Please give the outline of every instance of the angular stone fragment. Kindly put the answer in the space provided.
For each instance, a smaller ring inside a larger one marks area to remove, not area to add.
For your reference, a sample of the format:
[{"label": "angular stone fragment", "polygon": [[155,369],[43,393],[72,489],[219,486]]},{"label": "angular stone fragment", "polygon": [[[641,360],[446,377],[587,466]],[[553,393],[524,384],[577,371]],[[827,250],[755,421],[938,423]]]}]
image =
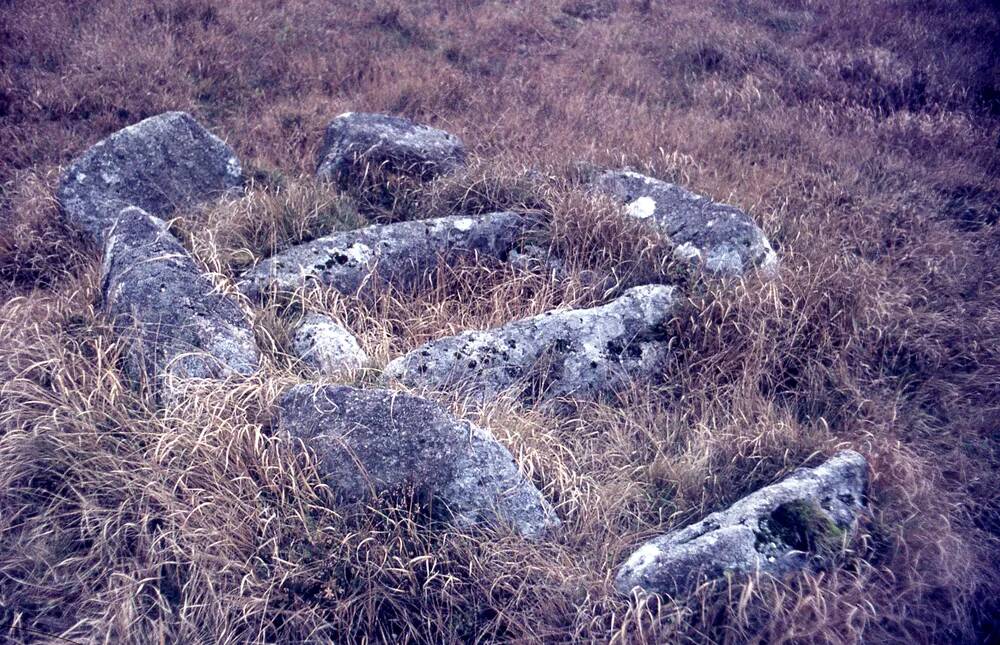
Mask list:
[{"label": "angular stone fragment", "polygon": [[777,264],[777,258],[767,238],[750,216],[736,207],[719,203],[678,186],[629,171],[607,171],[598,175],[592,183],[596,189],[619,200],[625,205],[626,213],[633,218],[645,220],[669,238],[674,247],[675,258],[688,261],[694,260],[709,272],[724,275],[739,275],[755,267],[770,270]]},{"label": "angular stone fragment", "polygon": [[125,373],[135,382],[147,377],[158,387],[167,375],[183,378],[223,378],[234,375],[250,375],[258,368],[259,355],[251,326],[235,300],[218,292],[162,221],[137,208],[126,208],[106,236],[102,276],[103,305],[118,332],[132,339],[126,355]]},{"label": "angular stone fragment", "polygon": [[401,117],[369,113],[345,113],[335,118],[327,127],[323,144],[318,155],[317,177],[336,181],[342,185],[352,183],[374,170],[426,179],[451,172],[464,165],[465,149],[461,139],[444,131],[424,125],[420,125]]},{"label": "angular stone fragment", "polygon": [[520,472],[511,454],[487,431],[455,417],[433,402],[408,394],[379,389],[361,389],[345,386],[297,385],[288,390],[280,401],[279,430],[299,439],[317,455],[325,481],[345,504],[369,500],[382,493],[412,489],[419,497],[434,501],[433,507],[461,527],[499,522],[508,524],[526,538],[537,539],[560,523],[542,494]]},{"label": "angular stone fragment", "polygon": [[615,390],[633,377],[648,377],[655,374],[669,353],[667,323],[676,312],[679,299],[673,286],[648,285],[631,289],[611,303],[589,309],[553,311],[486,331],[470,331],[432,341],[392,361],[385,369],[384,380],[432,388],[439,391],[454,390],[482,403],[511,388],[525,400],[553,397],[593,398]]},{"label": "angular stone fragment", "polygon": [[762,489],[740,500],[724,511],[713,513],[697,523],[646,542],[629,557],[618,573],[615,586],[620,593],[627,594],[634,588],[671,595],[683,594],[695,588],[702,580],[722,577],[728,573],[745,574],[757,572],[779,577],[821,561],[841,547],[842,541],[854,534],[868,479],[866,458],[856,452],[846,449],[816,468],[799,470],[780,482]]},{"label": "angular stone fragment", "polygon": [[64,212],[72,223],[82,230],[96,243],[103,242],[105,232],[114,222],[121,210],[128,206],[137,206],[158,217],[166,216],[176,210],[205,200],[242,185],[241,166],[232,149],[197,123],[189,114],[182,112],[167,112],[124,128],[94,145],[68,167],[62,176],[57,196]]},{"label": "angular stone fragment", "polygon": [[475,216],[457,216],[370,226],[355,230],[342,232],[293,247],[262,262],[243,277],[240,287],[248,296],[257,297],[270,290],[289,291],[307,285],[324,285],[350,295],[362,295],[374,288],[386,284],[402,288],[412,288],[423,282],[440,261],[451,263],[478,255],[491,256],[504,260],[531,225],[529,218],[509,212]]},{"label": "angular stone fragment", "polygon": [[295,354],[307,365],[321,375],[333,378],[345,378],[366,366],[370,360],[352,333],[328,316],[314,313],[308,315],[296,326],[291,335],[292,347]]}]

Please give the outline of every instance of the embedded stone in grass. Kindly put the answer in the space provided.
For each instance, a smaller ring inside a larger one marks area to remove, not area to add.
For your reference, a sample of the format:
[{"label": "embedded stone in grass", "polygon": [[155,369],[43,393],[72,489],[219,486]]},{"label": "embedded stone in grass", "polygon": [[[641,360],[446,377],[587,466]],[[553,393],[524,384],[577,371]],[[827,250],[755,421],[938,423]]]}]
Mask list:
[{"label": "embedded stone in grass", "polygon": [[777,265],[777,257],[765,235],[748,214],[735,207],[719,203],[678,186],[630,171],[604,171],[591,182],[595,189],[622,201],[628,216],[648,222],[668,237],[673,244],[677,260],[694,261],[711,273],[727,275],[741,274],[753,268],[771,269]]},{"label": "embedded stone in grass", "polygon": [[130,339],[125,364],[125,372],[135,384],[148,378],[158,390],[166,377],[216,379],[237,375],[250,375],[258,369],[259,355],[252,329],[242,310],[233,299],[219,292],[161,220],[138,208],[132,207],[123,210],[107,234],[102,271],[103,306],[117,331]]},{"label": "embedded stone in grass", "polygon": [[588,309],[552,311],[489,330],[471,331],[429,342],[390,362],[383,375],[384,380],[454,392],[485,402],[508,390],[525,400],[558,397],[592,399],[623,386],[633,377],[648,378],[654,376],[669,354],[669,334],[665,326],[678,309],[679,299],[674,286],[648,285],[630,289],[617,299],[604,305]]},{"label": "embedded stone in grass", "polygon": [[262,262],[243,277],[239,287],[251,297],[258,297],[269,291],[291,291],[304,286],[323,285],[349,295],[369,295],[374,288],[387,284],[402,288],[413,288],[426,281],[439,262],[452,263],[479,255],[505,260],[531,225],[529,218],[515,213],[503,212],[476,216],[458,216],[375,225],[351,231],[342,232],[293,247]]},{"label": "embedded stone in grass", "polygon": [[291,387],[280,400],[279,430],[300,441],[316,455],[325,481],[345,504],[369,501],[381,494],[411,490],[426,501],[431,501],[435,514],[467,527],[498,522],[512,526],[519,534],[530,539],[540,538],[560,523],[549,503],[519,469],[513,457],[488,431],[451,415],[437,404],[414,395],[382,389],[360,389],[347,386],[305,384]]},{"label": "embedded stone in grass", "polygon": [[156,216],[163,217],[180,208],[204,201],[242,185],[242,168],[232,149],[205,129],[189,114],[182,112],[168,112],[144,120],[120,130],[94,145],[68,167],[62,176],[57,196],[63,210],[70,221],[96,243],[103,242],[105,234],[123,208],[134,205]]},{"label": "embedded stone in grass", "polygon": [[314,313],[308,315],[296,326],[291,335],[292,347],[295,354],[307,365],[321,375],[333,378],[345,378],[366,366],[370,360],[352,333],[328,316]]},{"label": "embedded stone in grass", "polygon": [[337,117],[328,125],[317,163],[317,177],[335,181],[343,186],[360,181],[373,172],[395,174],[425,179],[452,172],[464,165],[465,147],[458,137],[439,129],[415,123],[403,117],[372,113],[346,113]]},{"label": "embedded stone in grass", "polygon": [[730,573],[751,574],[758,572],[778,577],[824,562],[854,533],[862,509],[867,479],[867,461],[856,451],[846,450],[838,453],[818,467],[799,470],[783,480],[752,493],[723,511],[711,514],[697,523],[646,542],[629,557],[617,575],[615,585],[620,594],[629,594],[634,588],[671,595],[686,594],[704,580],[722,577]]},{"label": "embedded stone in grass", "polygon": [[610,17],[617,9],[617,0],[568,0],[561,5],[561,11],[565,14],[581,20],[587,20],[604,19]]}]

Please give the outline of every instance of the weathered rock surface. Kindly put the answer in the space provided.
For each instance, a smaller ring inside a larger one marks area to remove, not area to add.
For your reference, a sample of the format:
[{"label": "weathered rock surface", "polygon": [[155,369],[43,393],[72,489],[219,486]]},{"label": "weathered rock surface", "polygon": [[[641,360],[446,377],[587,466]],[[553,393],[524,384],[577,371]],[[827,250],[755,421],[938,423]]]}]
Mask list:
[{"label": "weathered rock surface", "polygon": [[848,450],[840,452],[816,468],[799,470],[780,482],[762,489],[744,498],[723,511],[711,514],[697,523],[649,541],[631,555],[618,573],[615,584],[620,593],[627,594],[634,588],[671,595],[682,594],[694,588],[701,580],[722,577],[728,573],[747,574],[757,571],[777,577],[804,568],[839,549],[843,539],[853,534],[862,506],[867,480],[867,462],[859,453]]},{"label": "weathered rock surface", "polygon": [[504,212],[470,217],[459,216],[376,225],[323,237],[287,250],[264,261],[246,274],[241,282],[241,289],[250,296],[257,297],[270,290],[289,291],[307,285],[325,285],[346,294],[364,295],[366,291],[387,283],[402,288],[411,288],[423,282],[440,261],[450,263],[477,255],[493,256],[504,261],[531,224],[528,218],[514,213]]},{"label": "weathered rock surface", "polygon": [[521,250],[511,251],[508,258],[509,264],[516,269],[529,272],[540,272],[549,273],[559,280],[567,276],[564,260],[554,256],[547,250],[533,244],[528,244]]},{"label": "weathered rock surface", "polygon": [[344,378],[350,376],[367,365],[370,360],[352,333],[328,316],[314,313],[304,317],[291,333],[292,351],[307,365],[321,375],[333,378]]},{"label": "weathered rock surface", "polygon": [[376,169],[385,172],[427,179],[454,171],[464,164],[465,149],[461,139],[442,130],[418,124],[401,117],[369,113],[345,113],[335,118],[327,127],[323,144],[318,155],[317,177],[336,181],[342,185],[350,183]]},{"label": "weathered rock surface", "polygon": [[658,230],[667,235],[674,246],[674,256],[681,260],[698,262],[708,272],[724,275],[737,275],[756,267],[769,270],[776,266],[777,257],[763,232],[746,213],[736,207],[719,203],[678,186],[629,171],[605,171],[593,179],[593,186],[599,191],[618,199],[624,204],[628,215],[641,220],[647,220]]},{"label": "weathered rock surface", "polygon": [[463,527],[498,522],[509,524],[525,538],[537,539],[560,522],[537,488],[521,474],[511,454],[487,431],[455,417],[433,402],[408,394],[379,389],[361,389],[345,386],[296,385],[284,394],[280,402],[279,429],[302,442],[316,454],[326,482],[346,504],[369,500],[382,493],[412,489],[418,496],[432,501],[437,513],[442,504],[448,511],[442,514]]},{"label": "weathered rock surface", "polygon": [[114,222],[121,210],[128,206],[137,206],[156,216],[163,217],[178,209],[203,201],[242,185],[242,168],[232,149],[197,123],[188,113],[168,112],[126,127],[97,143],[71,164],[63,174],[57,196],[64,212],[72,223],[81,229],[96,243],[103,242],[105,232]]},{"label": "weathered rock surface", "polygon": [[131,345],[126,355],[126,373],[134,382],[149,378],[157,388],[167,375],[183,378],[223,378],[234,375],[248,375],[257,370],[259,355],[252,328],[235,300],[218,292],[162,221],[135,207],[124,209],[107,235],[104,251],[102,286],[104,307],[119,332],[131,338]]},{"label": "weathered rock surface", "polygon": [[655,374],[669,353],[666,324],[675,313],[679,300],[674,286],[648,285],[631,289],[611,303],[589,309],[554,311],[484,331],[470,331],[430,342],[391,362],[386,368],[383,379],[444,391],[453,390],[483,402],[510,388],[518,388],[517,393],[526,400],[561,396],[585,399],[613,391],[633,377],[647,377]]}]

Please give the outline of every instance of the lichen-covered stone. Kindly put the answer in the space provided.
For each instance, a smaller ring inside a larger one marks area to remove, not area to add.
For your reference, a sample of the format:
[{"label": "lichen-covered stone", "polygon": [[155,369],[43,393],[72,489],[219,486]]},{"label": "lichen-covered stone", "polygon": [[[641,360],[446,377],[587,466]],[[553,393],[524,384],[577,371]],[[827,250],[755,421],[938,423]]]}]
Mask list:
[{"label": "lichen-covered stone", "polygon": [[627,594],[637,587],[646,591],[675,595],[687,593],[703,580],[722,577],[728,574],[751,574],[758,572],[779,577],[817,563],[840,548],[842,541],[853,534],[862,509],[867,479],[867,462],[858,452],[846,449],[816,468],[799,470],[783,480],[749,495],[723,511],[711,514],[697,523],[646,542],[629,557],[618,573],[615,586],[620,593]]},{"label": "lichen-covered stone", "polygon": [[386,368],[383,379],[443,391],[455,391],[482,403],[509,389],[526,400],[551,397],[592,398],[613,391],[634,377],[650,377],[656,373],[669,353],[666,324],[676,312],[679,299],[673,286],[648,285],[634,288],[608,304],[588,309],[553,311],[489,330],[466,332],[432,341],[391,362]]},{"label": "lichen-covered stone", "polygon": [[509,212],[474,216],[457,216],[370,226],[355,230],[342,232],[293,247],[262,262],[243,277],[239,288],[252,297],[258,297],[270,290],[291,291],[303,286],[324,285],[349,295],[364,295],[372,289],[387,284],[402,288],[412,288],[424,282],[441,261],[451,263],[478,255],[505,260],[531,225],[529,218]]},{"label": "lichen-covered stone", "polygon": [[135,384],[147,378],[157,388],[166,377],[215,379],[251,374],[258,368],[259,356],[250,324],[236,302],[218,291],[162,221],[137,208],[125,208],[107,234],[102,274],[103,305],[115,328],[130,340],[124,369]]},{"label": "lichen-covered stone", "polygon": [[167,112],[124,128],[94,145],[65,170],[57,194],[61,206],[68,219],[97,244],[103,242],[105,232],[114,222],[121,210],[128,206],[136,206],[158,217],[164,217],[178,209],[200,202],[242,185],[242,172],[240,164],[232,149],[197,123],[188,113]]},{"label": "lichen-covered stone", "polygon": [[678,186],[629,171],[607,171],[597,175],[592,184],[596,189],[617,199],[625,205],[625,212],[631,217],[646,221],[668,237],[673,245],[675,257],[683,261],[693,261],[709,272],[722,275],[739,275],[755,267],[771,270],[776,266],[777,258],[767,238],[750,216],[736,207],[719,203]]},{"label": "lichen-covered stone", "polygon": [[370,360],[352,333],[328,316],[314,313],[306,316],[296,325],[291,335],[292,350],[305,364],[321,375],[332,378],[344,378],[350,376],[367,365]]},{"label": "lichen-covered stone", "polygon": [[279,431],[299,440],[317,456],[324,479],[343,503],[369,501],[383,493],[411,490],[419,497],[430,502],[437,513],[464,527],[500,522],[509,525],[526,538],[538,539],[560,522],[540,492],[520,472],[511,454],[487,431],[455,417],[435,403],[413,395],[381,389],[361,389],[345,386],[297,385],[286,392],[280,402]]},{"label": "lichen-covered stone", "polygon": [[336,181],[342,185],[352,183],[372,172],[397,174],[426,179],[451,172],[462,166],[465,159],[465,149],[461,139],[442,130],[415,123],[403,117],[369,113],[346,113],[337,117],[328,125],[318,157],[317,177]]}]

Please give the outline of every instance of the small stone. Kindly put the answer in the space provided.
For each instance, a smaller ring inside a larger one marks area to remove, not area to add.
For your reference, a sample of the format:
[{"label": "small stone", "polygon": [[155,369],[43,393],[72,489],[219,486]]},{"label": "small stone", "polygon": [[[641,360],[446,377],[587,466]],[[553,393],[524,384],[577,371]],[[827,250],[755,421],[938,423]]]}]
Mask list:
[{"label": "small stone", "polygon": [[665,326],[677,310],[679,299],[673,286],[648,285],[631,289],[611,303],[589,309],[553,311],[486,331],[470,331],[432,341],[389,363],[383,375],[384,381],[455,392],[485,403],[509,389],[525,401],[556,397],[590,399],[612,392],[635,377],[650,377],[656,374],[669,354],[669,335]]},{"label": "small stone", "polygon": [[536,487],[520,472],[512,455],[487,431],[455,417],[436,404],[418,396],[381,389],[361,389],[345,386],[296,385],[287,391],[280,401],[279,430],[299,440],[316,454],[324,480],[344,504],[370,501],[382,494],[411,490],[421,499],[431,502],[436,514],[464,527],[498,523],[508,524],[527,539],[538,539],[559,525],[558,517]]},{"label": "small stone", "polygon": [[595,190],[613,197],[622,203],[628,216],[647,222],[666,235],[675,246],[674,256],[679,260],[696,262],[710,273],[725,275],[738,275],[756,267],[770,272],[777,266],[777,257],[765,235],[748,214],[735,207],[719,203],[678,186],[630,171],[604,171],[591,182]]},{"label": "small stone", "polygon": [[631,555],[619,571],[615,584],[617,591],[628,595],[634,588],[675,596],[689,592],[705,579],[723,578],[728,571],[751,574],[758,572],[778,577],[821,563],[855,532],[867,484],[867,461],[856,451],[844,450],[816,468],[799,470],[783,480],[745,497],[724,511],[713,513],[697,523],[646,542]]},{"label": "small stone", "polygon": [[568,276],[565,267],[565,262],[561,259],[552,255],[548,250],[533,244],[529,244],[519,251],[515,250],[510,253],[508,259],[509,264],[516,269],[528,272],[535,272],[539,271],[550,274],[558,281]]},{"label": "small stone", "polygon": [[317,176],[322,179],[334,180],[343,186],[357,182],[373,170],[425,179],[452,172],[464,165],[465,149],[461,139],[442,130],[418,124],[402,117],[370,113],[345,113],[333,119],[327,128],[323,144],[318,155]]},{"label": "small stone", "polygon": [[531,226],[530,218],[509,212],[474,216],[457,216],[370,226],[321,238],[293,247],[262,262],[243,277],[239,287],[247,294],[256,298],[271,290],[288,291],[311,285],[321,285],[335,289],[347,295],[368,296],[373,289],[386,285],[410,289],[427,282],[429,275],[442,262],[449,264],[479,256],[493,257],[504,261]]},{"label": "small stone", "polygon": [[148,378],[158,390],[166,377],[216,379],[252,374],[258,369],[259,355],[250,323],[235,300],[220,293],[162,221],[137,208],[125,208],[107,235],[102,272],[103,305],[117,331],[132,338],[126,355],[125,372],[135,384]]},{"label": "small stone", "polygon": [[294,329],[291,336],[293,352],[311,369],[324,376],[332,378],[349,378],[368,364],[370,360],[352,333],[328,316],[314,313],[306,316]]},{"label": "small stone", "polygon": [[242,169],[233,150],[205,129],[189,114],[182,112],[167,112],[124,128],[94,145],[68,167],[62,175],[57,197],[69,221],[84,232],[95,243],[102,243],[106,232],[124,207],[136,206],[158,217],[164,217],[179,209],[210,199],[242,185]]}]

